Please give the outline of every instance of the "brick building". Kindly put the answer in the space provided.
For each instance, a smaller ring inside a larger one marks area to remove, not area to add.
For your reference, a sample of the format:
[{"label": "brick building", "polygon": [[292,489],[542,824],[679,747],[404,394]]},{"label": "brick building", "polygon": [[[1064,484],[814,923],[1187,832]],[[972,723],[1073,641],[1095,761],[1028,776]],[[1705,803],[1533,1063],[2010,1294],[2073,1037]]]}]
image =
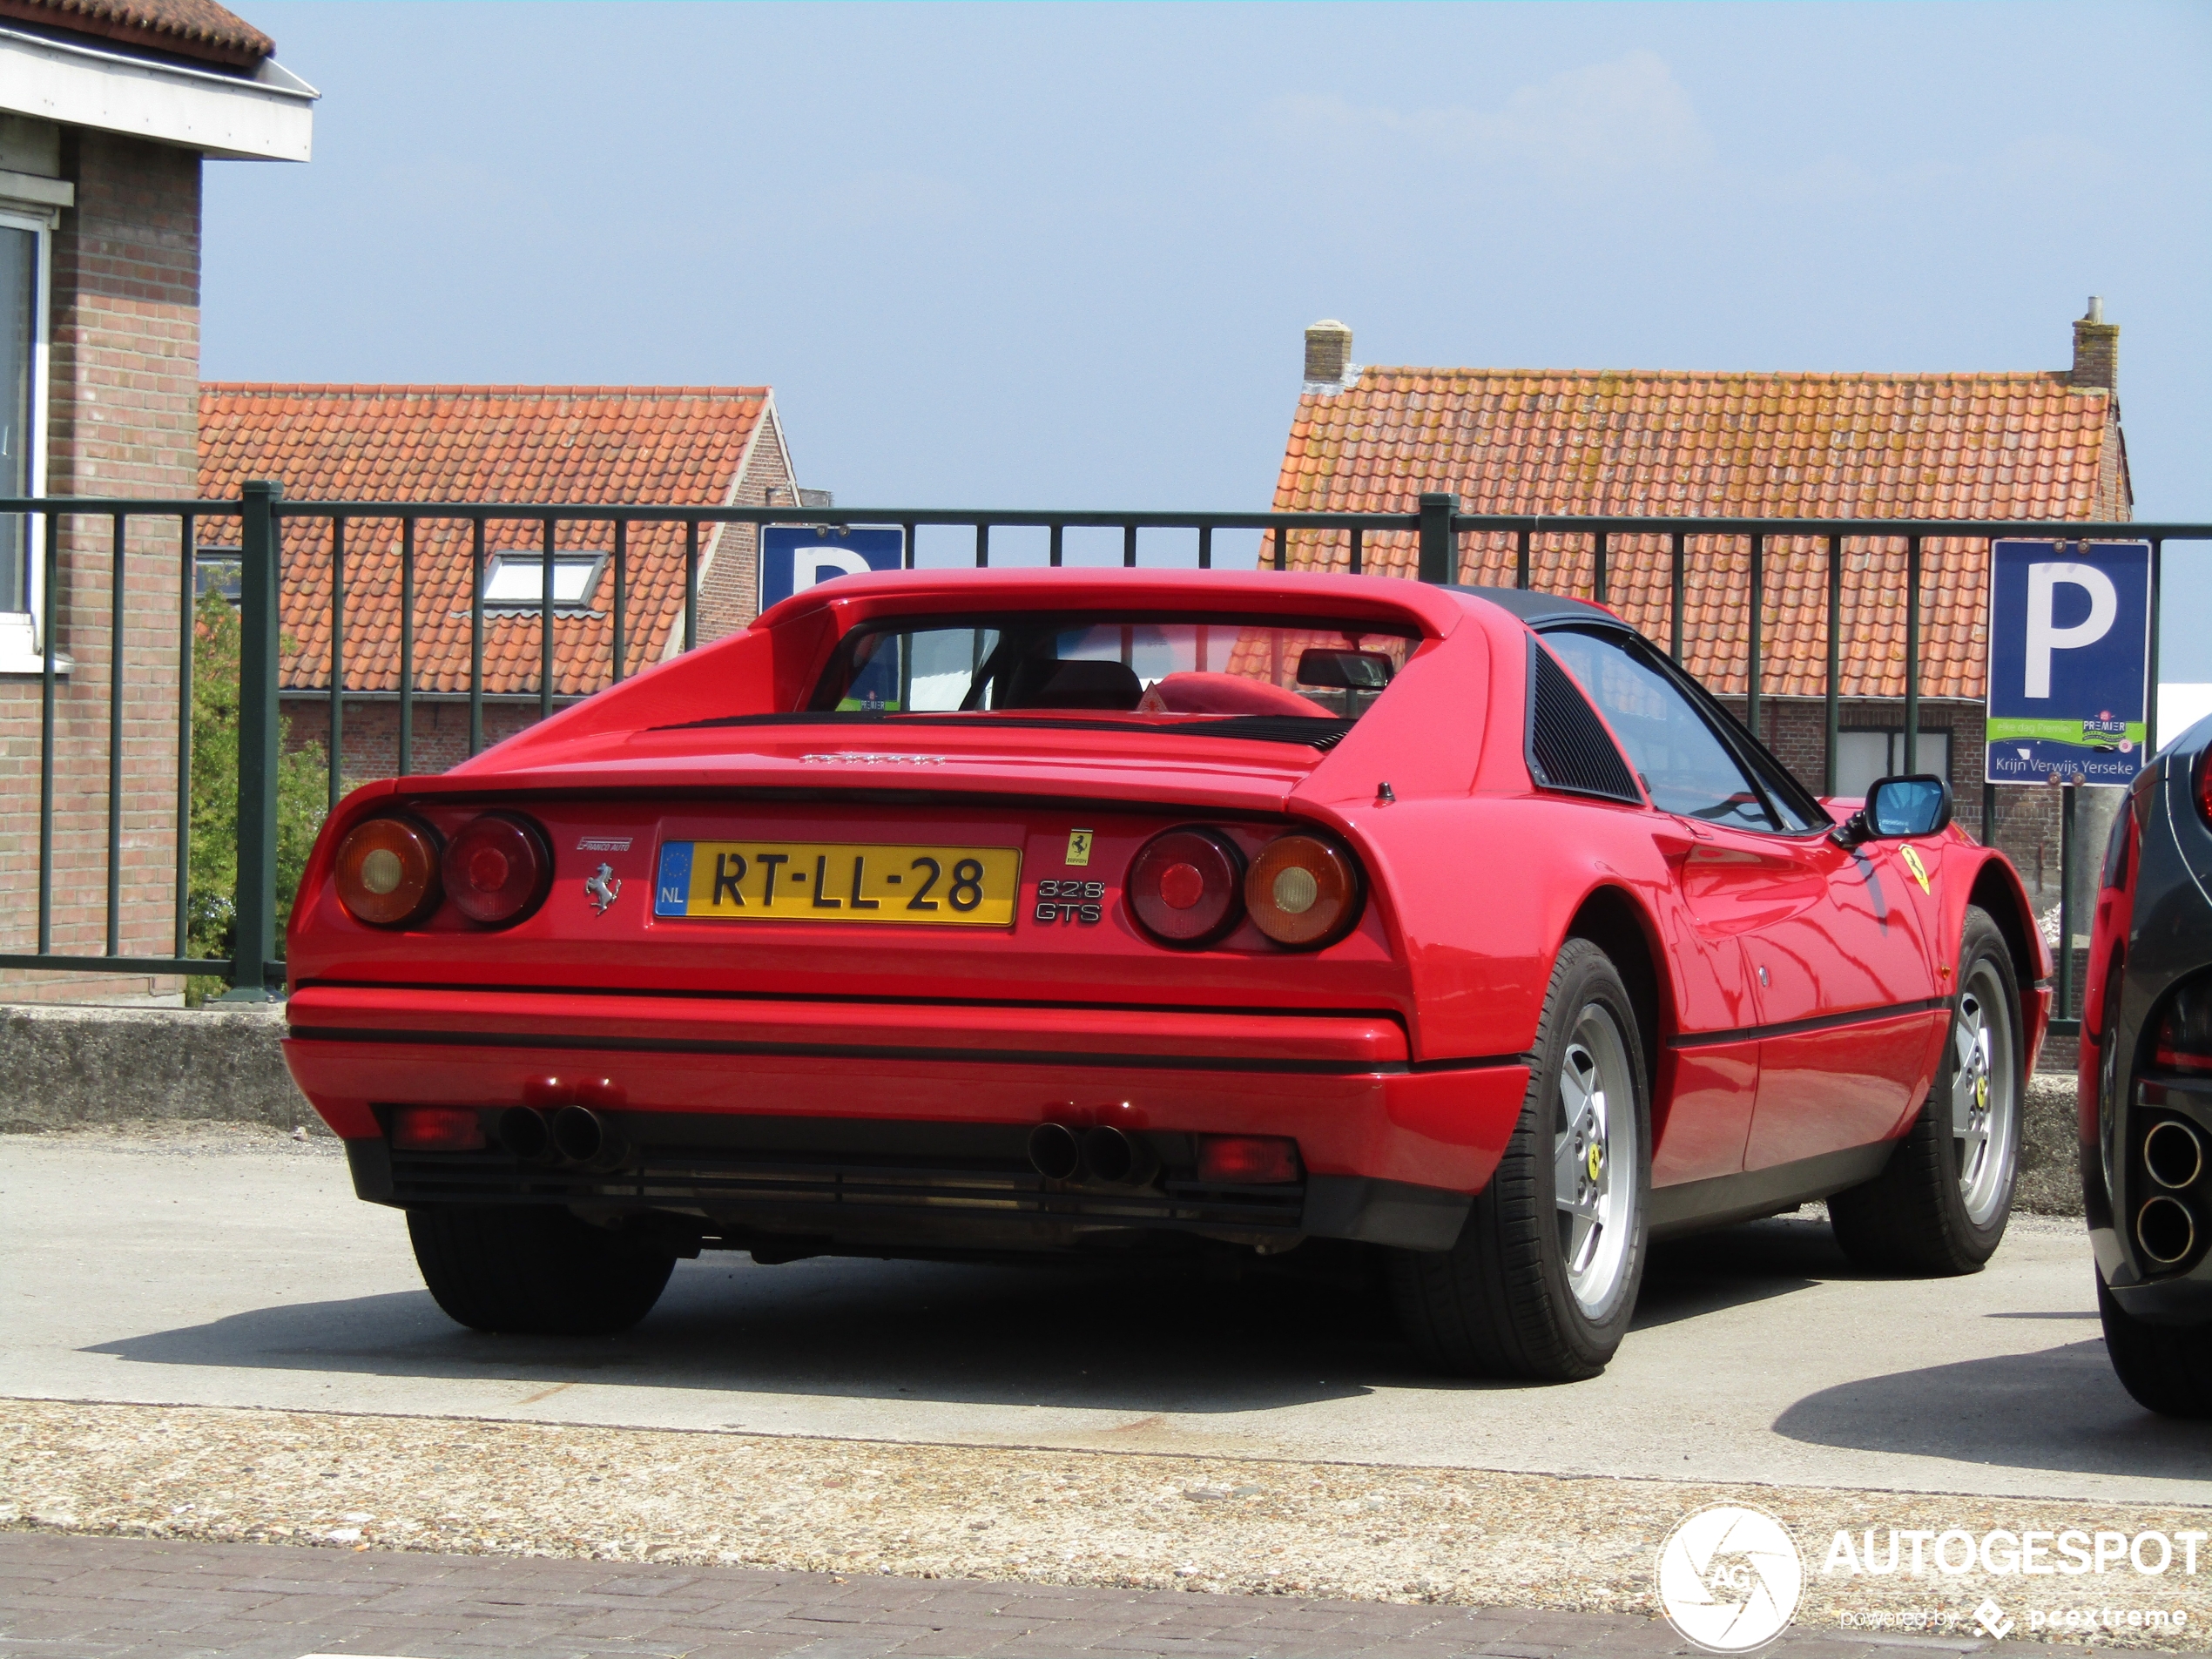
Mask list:
[{"label": "brick building", "polygon": [[[2074,327],[2073,363],[2061,371],[1942,374],[1724,374],[1363,368],[1351,362],[1351,330],[1330,321],[1307,330],[1305,381],[1273,500],[1277,510],[1412,511],[1421,491],[1453,490],[1468,513],[2118,521],[2131,517],[2132,498],[2116,388],[2118,331],[2094,301]],[[1919,763],[1949,772],[1963,821],[1978,827],[1986,652],[1987,542],[1962,539],[1924,543]],[[1839,651],[1842,707],[1837,793],[1849,796],[1902,764],[1905,564],[1903,538],[1846,540]],[[1762,604],[1761,735],[1817,790],[1825,772],[1826,551],[1818,541],[1774,538],[1768,544]],[[1749,550],[1743,538],[1690,537],[1683,625],[1684,666],[1743,711],[1750,594]],[[1607,603],[1656,641],[1670,637],[1672,558],[1664,536],[1613,536],[1608,549]],[[1998,791],[1997,836],[2046,907],[2059,897],[2057,790],[2005,788]],[[1530,576],[1537,589],[1593,597],[1594,550],[1588,536],[1533,536]],[[1459,581],[1512,585],[1517,550],[1508,535],[1463,536]],[[1292,569],[1344,569],[1349,538],[1337,531],[1291,537]],[[1366,569],[1411,574],[1418,555],[1411,535],[1371,538],[1362,550]]]},{"label": "brick building", "polygon": [[[211,0],[0,0],[0,496],[191,496],[196,477],[202,163],[210,159],[307,160],[315,91],[277,64],[270,38]],[[0,888],[19,900],[0,911],[0,951],[35,949],[43,659],[49,643],[56,654],[53,950],[99,954],[105,948],[112,562],[106,520],[62,520],[50,595],[41,520],[0,514]],[[177,524],[133,526],[122,569],[127,685],[123,711],[119,943],[124,953],[168,954],[173,943],[178,614],[183,576]],[[8,997],[144,995],[148,980],[0,972]]]},{"label": "brick building", "polygon": [[[799,503],[789,451],[771,389],[763,388],[287,386],[210,383],[200,391],[199,493],[233,498],[246,479],[276,479],[289,499],[685,505]],[[394,520],[354,519],[346,528],[341,768],[348,785],[399,772],[401,534]],[[473,529],[466,521],[424,520],[416,536],[410,770],[435,772],[469,754]],[[486,528],[483,741],[489,745],[538,719],[543,569],[540,522],[491,519]],[[292,746],[327,741],[332,673],[332,536],[327,520],[286,519],[282,571],[282,703]],[[613,526],[604,522],[559,524],[555,538],[554,705],[562,707],[612,682]],[[625,676],[681,648],[685,601],[683,527],[637,522],[626,529]],[[698,638],[710,640],[750,621],[758,589],[752,527],[711,524],[699,533]],[[238,552],[236,521],[208,520],[199,535],[202,580],[222,581]]]}]

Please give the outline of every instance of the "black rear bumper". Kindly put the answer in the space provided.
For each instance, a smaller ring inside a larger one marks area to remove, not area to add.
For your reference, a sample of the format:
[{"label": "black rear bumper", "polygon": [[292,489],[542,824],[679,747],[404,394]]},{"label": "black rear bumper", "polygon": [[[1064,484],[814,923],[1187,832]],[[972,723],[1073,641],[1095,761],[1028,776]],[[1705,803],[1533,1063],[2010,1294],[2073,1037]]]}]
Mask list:
[{"label": "black rear bumper", "polygon": [[624,1152],[610,1169],[587,1168],[552,1158],[527,1162],[496,1146],[460,1153],[395,1150],[382,1138],[346,1143],[357,1195],[393,1206],[554,1204],[597,1220],[643,1219],[688,1243],[779,1255],[956,1251],[1058,1251],[1177,1234],[1278,1251],[1311,1235],[1426,1250],[1447,1250],[1456,1240],[1471,1202],[1466,1194],[1366,1177],[1307,1175],[1297,1182],[1265,1185],[1200,1182],[1190,1136],[1145,1133],[1158,1170],[1141,1186],[1046,1179],[1028,1164],[1025,1126],[880,1120],[626,1113],[619,1118]]}]

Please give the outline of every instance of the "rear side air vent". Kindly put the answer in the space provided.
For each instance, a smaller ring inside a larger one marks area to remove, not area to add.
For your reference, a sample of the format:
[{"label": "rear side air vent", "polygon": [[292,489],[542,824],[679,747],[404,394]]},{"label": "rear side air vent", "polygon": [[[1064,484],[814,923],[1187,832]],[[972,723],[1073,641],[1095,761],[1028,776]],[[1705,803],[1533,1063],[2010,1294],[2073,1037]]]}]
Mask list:
[{"label": "rear side air vent", "polygon": [[1642,799],[1633,774],[1599,718],[1569,674],[1541,643],[1531,639],[1532,666],[1527,758],[1533,776],[1541,787],[1641,805]]}]

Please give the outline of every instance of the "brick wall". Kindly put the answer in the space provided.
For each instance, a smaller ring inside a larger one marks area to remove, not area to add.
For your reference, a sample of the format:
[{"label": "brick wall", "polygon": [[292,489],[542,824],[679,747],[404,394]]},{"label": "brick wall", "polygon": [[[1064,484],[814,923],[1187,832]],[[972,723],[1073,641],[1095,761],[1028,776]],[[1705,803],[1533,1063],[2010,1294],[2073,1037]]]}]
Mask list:
[{"label": "brick wall", "polygon": [[[194,153],[110,134],[64,129],[61,172],[76,185],[76,206],[64,211],[53,243],[48,492],[54,495],[187,497],[196,493],[201,159]],[[126,546],[120,942],[124,952],[167,955],[172,949],[179,529],[173,524],[135,526]],[[65,522],[60,541],[57,645],[74,664],[57,698],[53,948],[91,954],[105,950],[111,559],[107,522]],[[0,912],[0,939],[11,952],[35,949],[40,689],[36,677],[5,677],[0,685],[0,882],[13,901]],[[13,1000],[65,1000],[171,989],[136,978],[3,973],[0,993]]]},{"label": "brick wall", "polygon": [[[2058,903],[2060,891],[2062,791],[2052,786],[2005,785],[1994,789],[1994,842],[2018,867],[2038,914]],[[1982,840],[1984,711],[1981,704],[1929,699],[1921,704],[1920,728],[1950,734],[1950,779],[1958,821],[1974,839]],[[1821,699],[1770,698],[1762,700],[1761,737],[1808,787],[1819,793],[1824,776],[1825,708]],[[1842,729],[1903,729],[1903,705],[1898,700],[1844,700],[1838,710]],[[2077,810],[2077,903],[2082,902],[2087,871],[2101,858],[2103,843],[2089,797],[2101,792],[2083,791]],[[2077,916],[2077,929],[2086,933],[2089,911],[2085,903]],[[1744,711],[1742,698],[1723,698],[1740,718]]]},{"label": "brick wall", "polygon": [[[758,612],[759,583],[756,529],[752,525],[727,524],[720,526],[700,583],[698,641],[703,644],[745,627]],[[772,403],[762,415],[762,428],[729,504],[766,505],[772,498],[778,503],[796,502],[796,485],[779,422]],[[681,650],[680,632],[675,636],[671,651]]]},{"label": "brick wall", "polygon": [[[343,705],[341,775],[345,789],[398,774],[399,711],[396,698],[347,698]],[[466,699],[415,700],[410,763],[415,774],[440,773],[462,762],[469,755],[469,710]],[[287,747],[293,751],[327,744],[329,714],[327,697],[287,695],[281,701]],[[534,696],[527,700],[485,700],[483,713],[483,745],[486,748],[537,723],[540,707]],[[573,699],[556,699],[556,709],[568,706]]]}]

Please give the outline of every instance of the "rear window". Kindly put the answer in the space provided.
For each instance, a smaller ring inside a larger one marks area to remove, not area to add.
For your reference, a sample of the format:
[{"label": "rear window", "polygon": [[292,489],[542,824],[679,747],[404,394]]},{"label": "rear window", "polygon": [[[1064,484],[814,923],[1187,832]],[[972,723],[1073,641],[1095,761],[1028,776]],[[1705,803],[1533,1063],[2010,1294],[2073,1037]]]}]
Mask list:
[{"label": "rear window", "polygon": [[1413,631],[1380,629],[1370,622],[1236,617],[1177,617],[1082,614],[889,619],[864,624],[845,637],[808,702],[811,711],[863,715],[1060,715],[1184,727],[1193,721],[1271,719],[1356,720],[1385,693],[1419,639]]}]

